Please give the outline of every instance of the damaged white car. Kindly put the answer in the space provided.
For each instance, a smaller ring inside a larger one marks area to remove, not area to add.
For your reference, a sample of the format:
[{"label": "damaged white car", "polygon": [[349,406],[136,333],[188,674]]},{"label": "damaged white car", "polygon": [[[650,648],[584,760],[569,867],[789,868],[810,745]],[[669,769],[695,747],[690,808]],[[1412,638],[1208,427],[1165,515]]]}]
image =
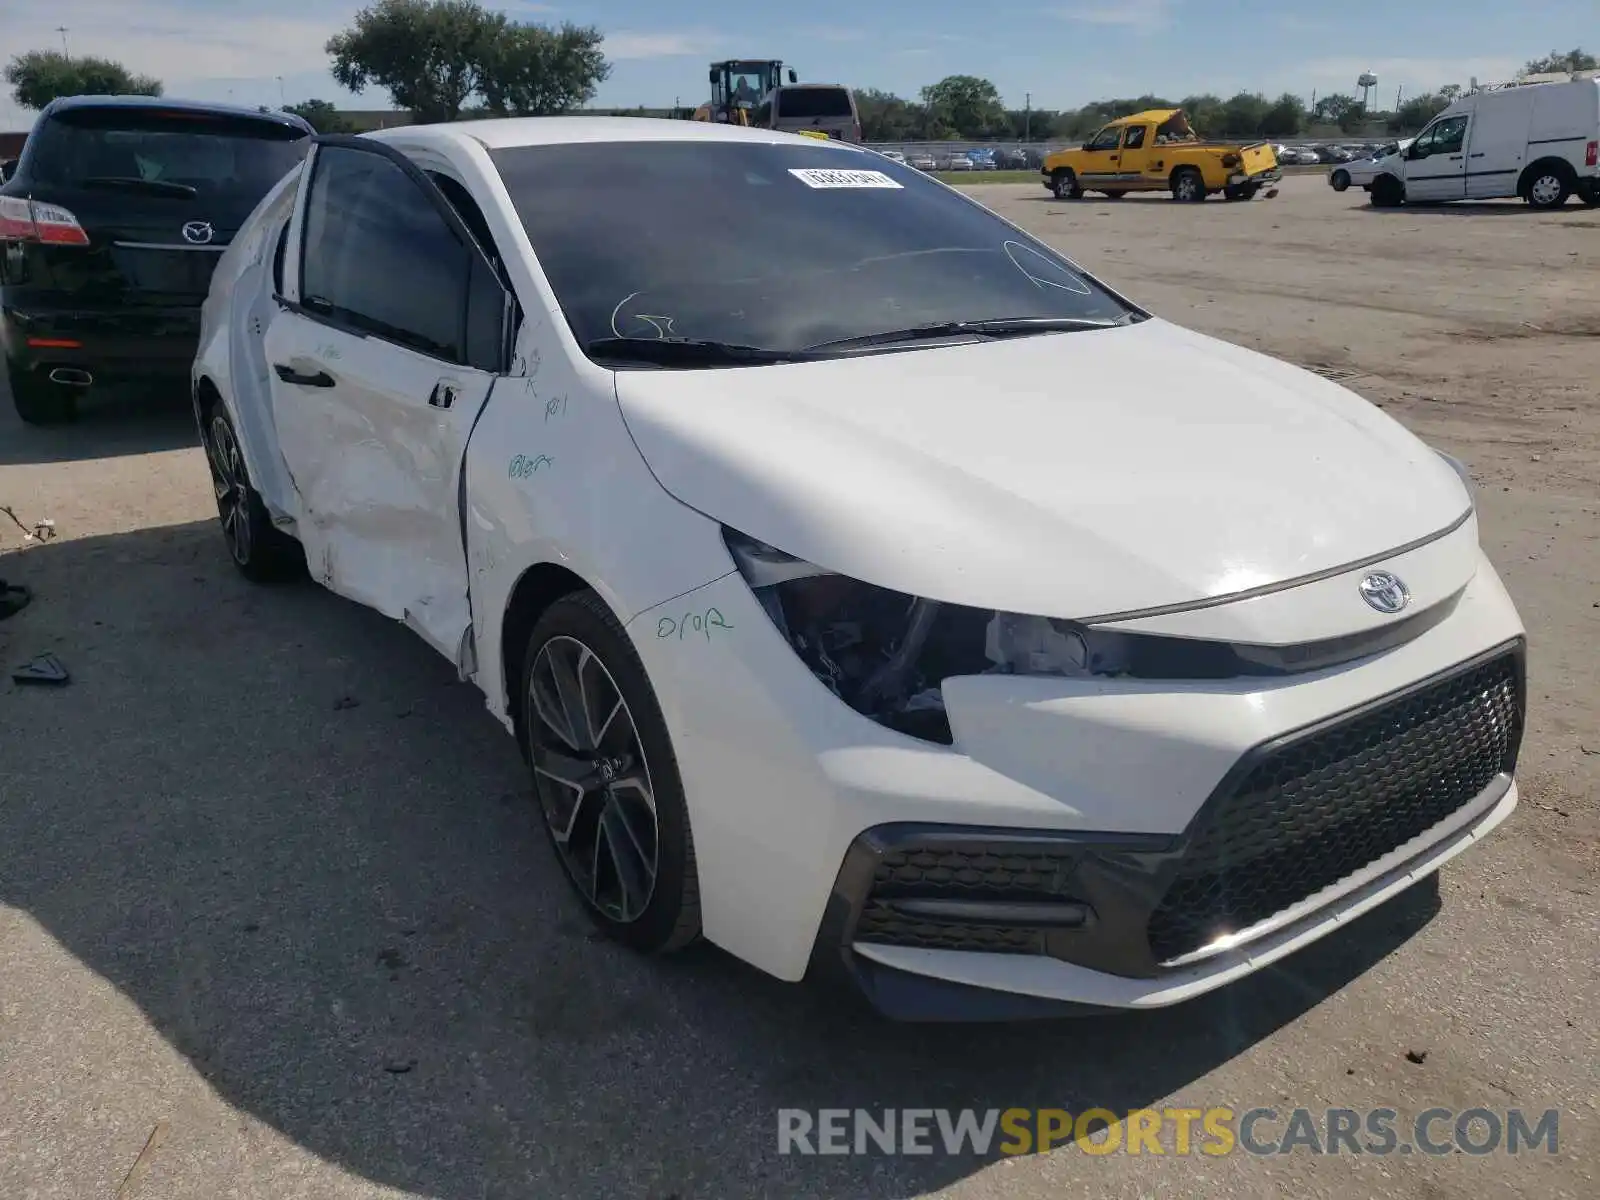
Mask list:
[{"label": "damaged white car", "polygon": [[1524,716],[1524,627],[1482,550],[1466,472],[1359,397],[1315,375],[1152,317],[1019,228],[914,169],[844,144],[714,124],[590,118],[489,121],[328,138],[259,207],[216,270],[192,383],[229,552],[252,579],[300,572],[409,626],[476,684],[523,750],[558,861],[596,922],[641,952],[673,950],[700,935],[783,980],[836,970],[897,1017],[950,1018],[1172,1005],[1250,973],[1314,940],[1437,868],[1511,813]]}]

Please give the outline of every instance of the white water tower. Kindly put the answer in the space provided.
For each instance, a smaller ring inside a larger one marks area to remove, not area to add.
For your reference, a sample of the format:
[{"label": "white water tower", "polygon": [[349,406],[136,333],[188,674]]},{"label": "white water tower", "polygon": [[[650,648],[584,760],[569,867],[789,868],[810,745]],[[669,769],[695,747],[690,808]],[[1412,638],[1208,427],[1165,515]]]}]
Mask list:
[{"label": "white water tower", "polygon": [[1375,74],[1369,72],[1361,74],[1358,78],[1357,86],[1361,93],[1361,101],[1364,108],[1369,111],[1371,110],[1371,97],[1373,90],[1377,87],[1378,80]]}]

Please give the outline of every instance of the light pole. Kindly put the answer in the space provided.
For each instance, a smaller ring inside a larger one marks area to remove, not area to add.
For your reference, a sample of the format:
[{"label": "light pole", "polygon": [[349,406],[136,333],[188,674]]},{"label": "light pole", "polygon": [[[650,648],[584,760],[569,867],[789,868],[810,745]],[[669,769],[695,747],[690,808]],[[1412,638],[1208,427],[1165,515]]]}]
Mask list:
[{"label": "light pole", "polygon": [[1025,129],[1024,142],[1031,142],[1031,93],[1025,93]]},{"label": "light pole", "polygon": [[285,86],[283,76],[279,75],[275,77],[279,85],[280,93],[280,108],[287,108],[286,99]]},{"label": "light pole", "polygon": [[67,35],[69,31],[68,27],[60,26],[55,29],[61,36],[64,57],[70,58],[70,53],[68,48]]}]

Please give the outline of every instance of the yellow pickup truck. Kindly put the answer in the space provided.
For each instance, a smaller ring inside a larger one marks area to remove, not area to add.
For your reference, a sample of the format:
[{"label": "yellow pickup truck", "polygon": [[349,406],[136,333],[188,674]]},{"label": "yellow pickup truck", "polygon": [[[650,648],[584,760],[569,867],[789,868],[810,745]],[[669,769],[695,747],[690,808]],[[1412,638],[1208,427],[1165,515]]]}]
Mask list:
[{"label": "yellow pickup truck", "polygon": [[[1203,141],[1195,134],[1181,108],[1143,111],[1108,123],[1080,147],[1051,153],[1042,163],[1042,184],[1059,199],[1075,199],[1092,190],[1116,199],[1131,191],[1170,191],[1175,201],[1198,202],[1219,191],[1230,201],[1252,199],[1257,193],[1282,179],[1273,147],[1263,142],[1245,145]],[[1276,196],[1276,188],[1269,189],[1268,197]]]}]

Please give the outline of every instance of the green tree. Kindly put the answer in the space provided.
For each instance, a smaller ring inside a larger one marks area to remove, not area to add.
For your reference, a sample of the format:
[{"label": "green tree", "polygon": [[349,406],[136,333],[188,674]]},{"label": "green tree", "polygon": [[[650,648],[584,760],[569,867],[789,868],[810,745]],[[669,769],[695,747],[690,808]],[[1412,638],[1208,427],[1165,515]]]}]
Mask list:
[{"label": "green tree", "polygon": [[900,96],[874,88],[855,90],[855,97],[862,124],[863,140],[883,142],[915,140],[922,135],[924,122],[922,111]]},{"label": "green tree", "polygon": [[1524,71],[1529,74],[1586,71],[1600,68],[1600,59],[1580,48],[1575,48],[1567,52],[1553,51],[1547,56],[1530,60],[1525,64]]},{"label": "green tree", "polygon": [[599,83],[608,77],[611,69],[602,52],[603,35],[598,28],[578,26],[569,22],[554,30],[534,24],[511,24],[491,40],[479,72],[479,87],[490,115],[558,115],[577,109],[593,98]]},{"label": "green tree", "polygon": [[1212,132],[1235,137],[1255,137],[1270,106],[1261,95],[1241,92],[1229,99],[1224,106],[1222,127]]},{"label": "green tree", "polygon": [[1342,125],[1350,112],[1363,107],[1357,98],[1346,94],[1332,93],[1318,100],[1313,110],[1314,115],[1318,120]]},{"label": "green tree", "polygon": [[480,90],[483,66],[492,56],[492,41],[506,34],[511,22],[502,14],[489,12],[474,0],[380,0],[357,13],[351,27],[329,39],[325,48],[333,59],[331,74],[341,85],[358,94],[373,83],[387,90],[395,106],[412,111],[419,124],[456,120],[468,99]]},{"label": "green tree", "polygon": [[318,133],[333,134],[354,132],[355,124],[337,110],[335,106],[327,101],[319,99],[309,99],[300,103],[287,106],[286,111],[299,116],[308,122]]},{"label": "green tree", "polygon": [[1305,113],[1301,98],[1291,93],[1284,93],[1262,114],[1256,134],[1263,137],[1290,137],[1298,135],[1302,129]]},{"label": "green tree", "polygon": [[14,56],[5,69],[5,79],[12,89],[15,102],[25,109],[40,110],[56,98],[77,95],[134,95],[161,96],[163,89],[161,82],[151,77],[133,74],[120,64],[110,60],[91,57],[72,57],[52,51],[32,51]]},{"label": "green tree", "polygon": [[1226,122],[1226,105],[1220,97],[1210,94],[1201,94],[1184,98],[1178,106],[1184,110],[1193,129],[1202,136],[1221,136]]},{"label": "green tree", "polygon": [[1407,134],[1419,132],[1434,116],[1447,107],[1451,99],[1442,88],[1440,92],[1416,96],[1404,101],[1397,111],[1388,116],[1387,125],[1389,132],[1395,134]]},{"label": "green tree", "polygon": [[920,95],[932,123],[951,134],[966,138],[980,137],[1005,127],[1005,115],[997,89],[990,81],[970,75],[955,75],[923,88]]}]

